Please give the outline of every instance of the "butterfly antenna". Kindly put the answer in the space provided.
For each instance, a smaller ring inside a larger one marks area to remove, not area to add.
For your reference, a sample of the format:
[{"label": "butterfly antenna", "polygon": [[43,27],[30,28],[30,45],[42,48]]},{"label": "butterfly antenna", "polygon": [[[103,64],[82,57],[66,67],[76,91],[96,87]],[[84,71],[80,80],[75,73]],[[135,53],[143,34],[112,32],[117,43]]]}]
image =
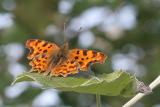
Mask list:
[{"label": "butterfly antenna", "polygon": [[69,50],[68,49],[68,41],[66,35],[66,23],[64,23],[63,30],[63,43],[65,44],[62,45],[63,49]]},{"label": "butterfly antenna", "polygon": [[64,28],[63,33],[63,42],[66,43],[68,41],[66,35],[66,23],[64,23],[63,30]]}]

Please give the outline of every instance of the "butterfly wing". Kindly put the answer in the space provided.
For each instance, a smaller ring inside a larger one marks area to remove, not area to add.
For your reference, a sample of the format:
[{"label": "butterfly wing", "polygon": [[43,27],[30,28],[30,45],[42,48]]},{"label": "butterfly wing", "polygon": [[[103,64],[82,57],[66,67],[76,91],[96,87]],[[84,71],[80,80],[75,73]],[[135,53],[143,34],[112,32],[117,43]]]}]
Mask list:
[{"label": "butterfly wing", "polygon": [[74,59],[68,58],[68,59],[64,61],[64,62],[59,65],[56,66],[52,69],[50,74],[54,76],[61,76],[66,77],[70,74],[74,74],[78,73],[78,64]]},{"label": "butterfly wing", "polygon": [[107,57],[104,53],[91,50],[74,49],[72,49],[71,51],[70,49],[69,56],[70,57],[74,58],[79,65],[80,70],[85,71],[87,71],[90,64],[99,63],[104,63]]},{"label": "butterfly wing", "polygon": [[60,48],[55,44],[47,41],[35,39],[29,39],[28,41],[27,39],[26,46],[28,49],[29,47],[30,52],[27,57],[29,59],[31,59],[38,55],[43,54],[50,54],[51,52],[59,50]]},{"label": "butterfly wing", "polygon": [[44,71],[48,71],[48,68],[50,73],[50,74],[54,76],[60,76],[60,75],[65,77],[70,74],[74,74],[78,73],[78,69],[85,71],[87,71],[90,64],[93,63],[102,63],[105,61],[106,57],[106,55],[100,52],[95,51],[91,50],[74,49],[70,50],[68,56],[66,60],[65,60],[60,64],[52,66],[51,62],[54,57],[55,54],[54,53],[58,52],[60,49],[56,44],[42,40],[34,39],[29,39],[31,40],[27,40],[26,45],[27,48],[29,48],[30,52],[27,58],[31,60],[29,64],[31,65],[33,70],[40,72]]},{"label": "butterfly wing", "polygon": [[30,52],[27,57],[27,58],[31,60],[29,64],[32,66],[32,70],[35,71],[41,72],[44,71],[48,70],[48,68],[50,61],[52,55],[60,49],[56,44],[42,40],[34,39],[29,39],[31,40],[27,40],[26,45],[27,48],[29,48]]}]

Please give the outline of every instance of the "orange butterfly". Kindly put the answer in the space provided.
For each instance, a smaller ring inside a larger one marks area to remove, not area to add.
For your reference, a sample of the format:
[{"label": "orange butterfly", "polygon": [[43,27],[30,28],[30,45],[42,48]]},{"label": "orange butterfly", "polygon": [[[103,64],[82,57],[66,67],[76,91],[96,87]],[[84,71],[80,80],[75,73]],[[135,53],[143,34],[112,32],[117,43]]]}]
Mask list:
[{"label": "orange butterfly", "polygon": [[104,63],[106,56],[104,53],[98,52],[91,50],[74,49],[70,50],[68,48],[68,44],[67,42],[65,43],[61,46],[60,47],[53,43],[47,41],[35,39],[29,39],[31,40],[27,40],[26,45],[27,48],[29,48],[30,52],[27,58],[32,61],[28,64],[32,66],[32,71],[36,71],[40,73],[50,73],[51,76],[61,76],[65,77],[69,75],[70,74],[74,74],[78,73],[79,70],[86,71],[87,71],[90,64],[97,63]]}]

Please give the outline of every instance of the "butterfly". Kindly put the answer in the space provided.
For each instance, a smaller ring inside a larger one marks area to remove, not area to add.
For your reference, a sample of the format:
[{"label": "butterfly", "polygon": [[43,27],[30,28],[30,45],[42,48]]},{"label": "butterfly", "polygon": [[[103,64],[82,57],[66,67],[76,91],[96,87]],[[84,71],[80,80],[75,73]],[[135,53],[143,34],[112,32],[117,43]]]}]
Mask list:
[{"label": "butterfly", "polygon": [[104,53],[91,50],[77,49],[77,48],[69,50],[68,42],[65,42],[63,45],[59,46],[54,43],[43,40],[35,39],[30,39],[26,41],[26,46],[30,51],[27,57],[30,60],[29,65],[31,65],[32,68],[31,71],[35,71],[39,73],[44,73],[48,74],[52,76],[61,76],[66,77],[70,74],[75,74],[79,72],[80,70],[83,71],[87,71],[90,65],[90,64],[99,63],[104,63],[107,57]]}]

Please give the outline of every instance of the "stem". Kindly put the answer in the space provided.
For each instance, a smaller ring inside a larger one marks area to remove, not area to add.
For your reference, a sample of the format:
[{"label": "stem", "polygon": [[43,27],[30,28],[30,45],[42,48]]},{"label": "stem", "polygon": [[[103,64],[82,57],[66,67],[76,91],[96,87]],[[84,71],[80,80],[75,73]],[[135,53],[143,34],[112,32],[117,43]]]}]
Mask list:
[{"label": "stem", "polygon": [[98,94],[96,94],[96,101],[97,105],[96,103],[97,106],[95,107],[101,107],[101,102],[100,95]]},{"label": "stem", "polygon": [[[144,96],[147,94],[142,93],[138,93],[138,94],[125,104],[124,103],[123,107],[131,107],[132,106]],[[160,85],[160,74],[149,86],[151,89],[152,91],[156,86]]]}]

